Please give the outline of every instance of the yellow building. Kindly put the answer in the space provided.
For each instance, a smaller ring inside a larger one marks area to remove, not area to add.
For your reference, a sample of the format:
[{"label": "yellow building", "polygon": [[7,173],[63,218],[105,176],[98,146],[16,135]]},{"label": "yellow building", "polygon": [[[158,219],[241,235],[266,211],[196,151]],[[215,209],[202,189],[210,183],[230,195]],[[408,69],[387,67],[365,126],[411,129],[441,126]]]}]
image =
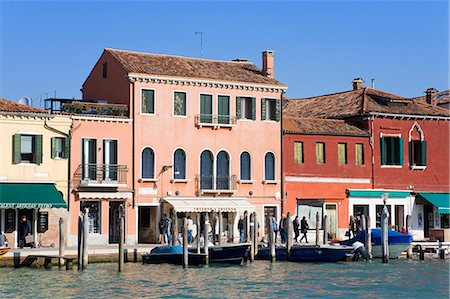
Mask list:
[{"label": "yellow building", "polygon": [[[69,116],[53,115],[48,113],[44,110],[6,100],[0,98],[0,225],[1,231],[5,233],[10,247],[24,246],[24,235],[29,229],[31,237],[26,239],[31,242],[25,246],[46,246],[57,245],[58,239],[58,223],[60,216],[64,219],[67,227],[68,219],[68,209],[67,205],[69,188],[68,184],[69,170],[69,134],[71,126],[71,120]],[[24,215],[28,220],[22,221]]]}]

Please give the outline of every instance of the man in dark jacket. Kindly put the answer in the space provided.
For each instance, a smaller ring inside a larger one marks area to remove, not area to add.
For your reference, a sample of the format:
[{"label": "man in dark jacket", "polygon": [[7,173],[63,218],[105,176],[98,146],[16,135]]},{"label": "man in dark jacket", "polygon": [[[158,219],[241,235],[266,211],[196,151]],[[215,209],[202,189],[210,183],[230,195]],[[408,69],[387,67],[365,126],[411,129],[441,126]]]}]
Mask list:
[{"label": "man in dark jacket", "polygon": [[31,224],[30,220],[27,219],[25,215],[22,215],[21,220],[20,226],[21,238],[21,242],[20,247],[22,248],[27,245],[27,242],[25,240],[25,236],[31,235],[32,227],[31,229]]},{"label": "man in dark jacket", "polygon": [[244,223],[243,216],[241,215],[239,220],[238,223],[238,228],[240,236],[240,243],[243,243],[244,241]]},{"label": "man in dark jacket", "polygon": [[298,238],[300,233],[299,231],[299,227],[300,225],[298,220],[298,216],[296,216],[293,222],[294,236],[295,243],[296,242],[298,242]]},{"label": "man in dark jacket", "polygon": [[309,228],[309,226],[308,224],[305,216],[304,215],[301,221],[301,232],[303,235],[301,239],[300,240],[300,244],[303,239],[304,237],[306,241],[306,243],[308,243],[307,238],[307,232]]}]

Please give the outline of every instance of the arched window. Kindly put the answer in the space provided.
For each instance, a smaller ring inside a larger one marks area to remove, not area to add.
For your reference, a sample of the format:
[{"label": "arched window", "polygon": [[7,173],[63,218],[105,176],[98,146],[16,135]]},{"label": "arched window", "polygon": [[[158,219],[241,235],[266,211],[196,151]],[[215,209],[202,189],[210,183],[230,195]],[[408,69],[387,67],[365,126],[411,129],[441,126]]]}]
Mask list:
[{"label": "arched window", "polygon": [[271,181],[269,180],[275,180],[275,158],[273,153],[270,152],[265,155],[265,180]]},{"label": "arched window", "polygon": [[186,179],[186,155],[183,149],[177,149],[174,154],[174,179]]},{"label": "arched window", "polygon": [[411,128],[409,132],[409,141],[408,145],[409,153],[409,159],[410,167],[413,168],[418,167],[416,166],[422,167],[426,166],[426,141],[424,137],[424,132],[416,121]]},{"label": "arched window", "polygon": [[221,190],[228,190],[230,185],[229,182],[230,178],[229,171],[229,157],[228,153],[224,151],[220,151],[217,156],[216,175],[217,175],[216,180],[216,189]]},{"label": "arched window", "polygon": [[200,188],[205,190],[208,189],[208,190],[213,189],[213,157],[212,153],[208,150],[206,150],[201,153],[200,162]]},{"label": "arched window", "polygon": [[240,157],[240,180],[251,180],[251,158],[249,153],[247,152],[243,152]]},{"label": "arched window", "polygon": [[141,177],[144,179],[154,179],[154,151],[150,148],[145,148],[142,153],[142,172]]}]

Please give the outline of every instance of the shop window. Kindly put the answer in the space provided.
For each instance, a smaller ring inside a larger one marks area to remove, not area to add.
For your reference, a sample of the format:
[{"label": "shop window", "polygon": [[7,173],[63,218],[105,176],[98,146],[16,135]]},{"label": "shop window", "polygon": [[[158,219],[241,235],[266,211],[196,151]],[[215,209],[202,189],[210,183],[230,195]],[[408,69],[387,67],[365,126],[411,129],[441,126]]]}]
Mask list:
[{"label": "shop window", "polygon": [[315,229],[316,227],[316,214],[319,213],[319,227],[320,229],[322,225],[323,213],[323,202],[321,201],[313,202],[312,200],[308,200],[308,203],[299,203],[297,206],[297,216],[298,214],[300,220],[304,218],[305,216],[309,227],[309,229]]},{"label": "shop window", "polygon": [[[379,228],[381,227],[381,215],[383,211],[383,205],[376,205],[376,227]],[[386,206],[389,214],[388,221],[388,228],[392,227],[391,226],[391,220],[392,216],[391,211],[391,205],[388,205]]]},{"label": "shop window", "polygon": [[80,212],[85,213],[86,209],[88,209],[89,227],[89,233],[101,233],[101,202],[99,201],[80,201]]}]

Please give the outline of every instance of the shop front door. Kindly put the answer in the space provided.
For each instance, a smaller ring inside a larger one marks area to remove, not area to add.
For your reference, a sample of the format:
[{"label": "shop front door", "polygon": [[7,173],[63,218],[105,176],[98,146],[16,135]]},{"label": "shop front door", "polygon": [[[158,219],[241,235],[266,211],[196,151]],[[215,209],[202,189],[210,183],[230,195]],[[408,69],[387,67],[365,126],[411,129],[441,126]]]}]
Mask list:
[{"label": "shop front door", "polygon": [[[118,243],[119,241],[119,224],[120,226],[119,209],[120,205],[125,203],[122,201],[110,201],[109,204],[109,243],[111,244]],[[126,229],[124,228],[124,229],[126,233]]]}]

